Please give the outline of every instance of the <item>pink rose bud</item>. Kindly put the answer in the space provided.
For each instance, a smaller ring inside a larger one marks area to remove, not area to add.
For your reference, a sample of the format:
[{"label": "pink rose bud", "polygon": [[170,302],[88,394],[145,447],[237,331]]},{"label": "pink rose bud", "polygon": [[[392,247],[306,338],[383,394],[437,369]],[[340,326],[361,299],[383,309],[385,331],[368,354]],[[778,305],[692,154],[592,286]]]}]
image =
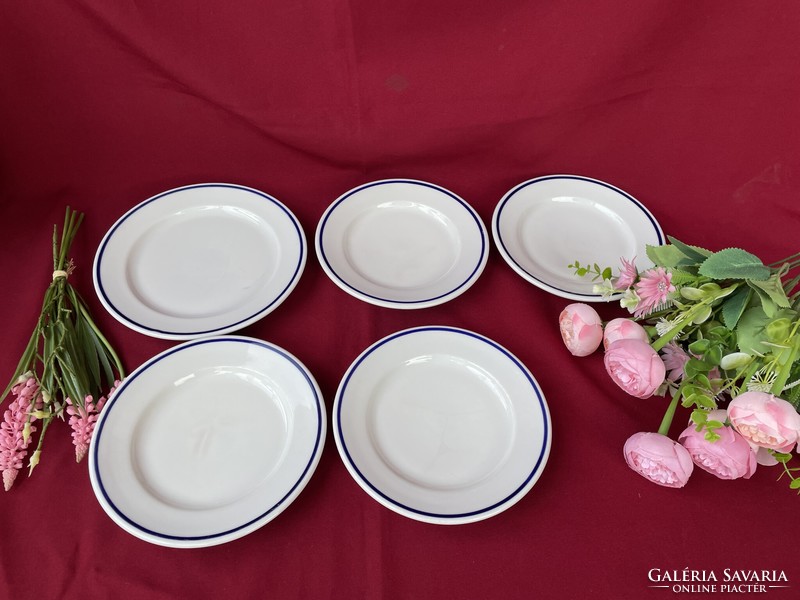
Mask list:
[{"label": "pink rose bud", "polygon": [[791,452],[793,447],[800,439],[800,416],[790,403],[765,392],[748,391],[731,400],[728,406],[728,417],[733,427],[748,441],[757,446],[782,452]]},{"label": "pink rose bud", "polygon": [[563,341],[570,353],[578,357],[586,356],[594,352],[599,346],[603,337],[602,321],[596,311],[585,303],[574,303],[565,307],[559,317],[559,325]]},{"label": "pink rose bud", "polygon": [[638,323],[630,319],[624,318],[615,318],[607,324],[604,331],[603,344],[606,351],[611,343],[623,339],[637,339],[649,343],[649,336],[643,327]]},{"label": "pink rose bud", "polygon": [[731,427],[724,426],[715,430],[721,437],[715,441],[708,441],[705,437],[705,431],[697,431],[696,426],[691,425],[679,435],[679,442],[687,449],[695,465],[721,479],[731,480],[743,477],[748,480],[757,468],[756,453],[747,441]]},{"label": "pink rose bud", "polygon": [[622,339],[610,344],[605,354],[604,363],[607,371],[612,380],[622,389],[630,395],[640,398],[650,397],[664,381],[666,373],[665,365],[659,355],[648,343],[638,339]]},{"label": "pink rose bud", "polygon": [[623,450],[625,459],[629,467],[647,479],[662,486],[674,488],[681,488],[686,484],[693,470],[693,461],[688,451],[681,445],[666,436],[657,433],[641,432],[633,435],[626,442]]}]

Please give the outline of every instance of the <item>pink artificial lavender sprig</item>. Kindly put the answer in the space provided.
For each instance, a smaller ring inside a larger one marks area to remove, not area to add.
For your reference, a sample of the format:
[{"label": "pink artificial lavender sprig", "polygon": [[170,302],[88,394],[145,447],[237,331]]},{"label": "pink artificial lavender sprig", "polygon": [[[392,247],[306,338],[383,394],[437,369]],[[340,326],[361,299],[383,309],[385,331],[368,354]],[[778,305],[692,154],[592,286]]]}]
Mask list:
[{"label": "pink artificial lavender sprig", "polygon": [[37,382],[33,377],[27,377],[15,385],[12,389],[12,393],[15,397],[5,412],[2,424],[0,424],[0,467],[5,491],[9,491],[13,484],[27,454],[27,449],[31,439],[30,434],[37,429],[30,424],[37,418],[31,413],[40,408],[42,399]]},{"label": "pink artificial lavender sprig", "polygon": [[[72,437],[75,448],[76,462],[80,462],[86,456],[98,416],[106,402],[106,396],[101,397],[95,402],[90,394],[85,398],[82,406],[76,404],[67,396],[66,401],[66,413],[70,415],[69,424],[72,429]],[[108,393],[109,398],[121,381],[116,380]]]}]

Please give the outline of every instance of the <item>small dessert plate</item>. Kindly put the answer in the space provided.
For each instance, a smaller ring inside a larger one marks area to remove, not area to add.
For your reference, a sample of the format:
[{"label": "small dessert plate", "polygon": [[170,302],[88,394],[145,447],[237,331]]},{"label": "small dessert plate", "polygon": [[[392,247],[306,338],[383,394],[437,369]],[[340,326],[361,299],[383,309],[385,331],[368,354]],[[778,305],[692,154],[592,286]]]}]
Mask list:
[{"label": "small dessert plate", "polygon": [[577,260],[583,265],[599,264],[600,268],[610,267],[616,272],[622,258],[635,259],[639,270],[652,266],[646,255],[646,245],[662,245],[665,241],[663,231],[653,215],[643,204],[622,190],[602,181],[574,175],[552,175],[529,180],[513,188],[501,200],[494,211],[492,229],[494,240],[503,258],[518,274],[531,283],[551,293],[569,299],[587,302],[606,300],[602,295],[593,292],[594,281],[589,277],[579,278],[569,266]]},{"label": "small dessert plate", "polygon": [[479,334],[451,327],[429,326],[400,331],[383,339],[366,349],[348,369],[337,391],[333,409],[333,428],[336,445],[344,464],[357,483],[377,502],[408,518],[435,524],[462,524],[487,519],[507,509],[524,497],[541,475],[547,461],[551,444],[551,425],[548,407],[539,385],[525,366],[502,346]]},{"label": "small dessert plate", "polygon": [[104,237],[96,253],[93,273],[95,288],[102,304],[118,320],[130,328],[153,337],[182,340],[232,332],[261,319],[280,305],[295,287],[303,271],[307,256],[306,240],[298,220],[281,202],[260,191],[233,184],[198,184],[170,190],[148,199],[130,210],[115,223]]},{"label": "small dessert plate", "polygon": [[132,535],[153,544],[179,548],[211,546],[235,540],[265,525],[288,507],[308,483],[320,459],[326,435],[326,411],[319,387],[307,369],[293,356],[277,346],[256,339],[236,336],[223,336],[186,342],[154,357],[130,374],[108,400],[96,424],[89,452],[90,483],[101,506],[116,524]]},{"label": "small dessert plate", "polygon": [[488,254],[488,234],[479,216],[464,200],[444,188],[425,182],[406,179],[392,179],[367,183],[346,193],[333,202],[323,215],[316,231],[315,243],[317,255],[324,270],[334,283],[353,296],[379,306],[404,309],[424,308],[444,303],[463,293],[477,280],[486,265]]}]

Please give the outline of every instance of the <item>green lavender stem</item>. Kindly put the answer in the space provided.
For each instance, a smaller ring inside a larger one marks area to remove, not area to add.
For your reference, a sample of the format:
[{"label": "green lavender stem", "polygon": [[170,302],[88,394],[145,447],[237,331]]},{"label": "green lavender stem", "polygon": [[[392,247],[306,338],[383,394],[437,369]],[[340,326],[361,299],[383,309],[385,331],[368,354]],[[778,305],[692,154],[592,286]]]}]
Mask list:
[{"label": "green lavender stem", "polygon": [[674,394],[665,413],[658,431],[659,434],[667,436],[671,426],[681,395],[679,391]]}]

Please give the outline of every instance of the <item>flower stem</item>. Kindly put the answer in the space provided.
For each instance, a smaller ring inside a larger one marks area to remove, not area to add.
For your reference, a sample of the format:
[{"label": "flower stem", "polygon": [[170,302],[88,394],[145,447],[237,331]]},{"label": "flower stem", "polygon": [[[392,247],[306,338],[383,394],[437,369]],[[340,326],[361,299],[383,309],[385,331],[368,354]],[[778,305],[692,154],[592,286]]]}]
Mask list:
[{"label": "flower stem", "polygon": [[729,295],[739,287],[739,282],[722,289],[698,302],[692,306],[684,313],[683,317],[675,326],[653,342],[651,345],[656,352],[660,351],[663,347],[682,332],[684,328],[693,323],[694,320],[706,306],[710,306],[717,300],[725,297]]},{"label": "flower stem", "polygon": [[120,379],[124,379],[125,375],[125,372],[120,359],[114,349],[101,332],[90,316],[85,306],[80,302],[78,302],[77,307],[84,319],[86,323],[92,330],[104,347],[114,362],[114,366],[115,366]]},{"label": "flower stem", "polygon": [[794,264],[795,266],[800,263],[800,252],[798,252],[781,260],[771,263],[767,266],[775,268],[787,263],[791,265]]},{"label": "flower stem", "polygon": [[658,431],[659,434],[667,436],[673,420],[681,395],[680,391],[677,391],[672,398],[670,403],[665,413]]},{"label": "flower stem", "polygon": [[797,338],[798,325],[800,327],[800,321],[796,321],[789,337],[791,347],[789,351],[789,356],[783,364],[770,391],[775,396],[779,396],[783,391],[783,389],[789,379],[793,364],[797,358],[800,347],[800,342]]}]

